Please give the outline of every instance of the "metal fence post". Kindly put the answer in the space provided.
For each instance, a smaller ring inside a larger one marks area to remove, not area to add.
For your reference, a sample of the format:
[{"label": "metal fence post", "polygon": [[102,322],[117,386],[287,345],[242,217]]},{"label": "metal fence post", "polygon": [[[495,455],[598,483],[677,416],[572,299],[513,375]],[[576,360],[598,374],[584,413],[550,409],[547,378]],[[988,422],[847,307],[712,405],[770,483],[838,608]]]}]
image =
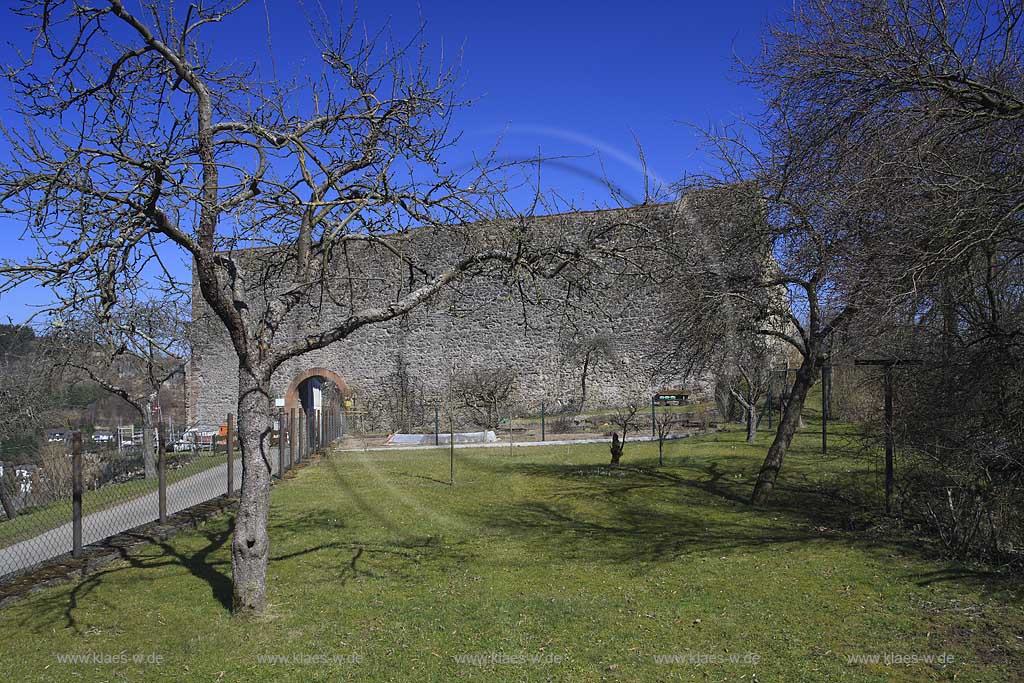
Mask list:
[{"label": "metal fence post", "polygon": [[234,434],[235,430],[234,415],[229,413],[227,416],[227,441],[226,445],[227,475],[227,490],[226,495],[230,497],[234,492]]},{"label": "metal fence post", "polygon": [[83,477],[82,466],[82,443],[81,432],[75,431],[72,438],[72,474],[73,494],[72,517],[73,544],[72,555],[77,558],[81,556],[83,543],[82,530]]},{"label": "metal fence post", "polygon": [[289,416],[289,469],[293,468],[295,464],[296,435],[296,430],[297,426],[296,421],[295,409],[291,408]]},{"label": "metal fence post", "polygon": [[651,434],[652,438],[656,438],[656,415],[655,411],[656,401],[656,397],[652,396],[651,401],[651,417],[652,421],[651,426]]},{"label": "metal fence post", "polygon": [[282,479],[285,472],[284,440],[286,436],[286,427],[284,421],[284,412],[283,409],[279,411],[278,418],[278,478]]},{"label": "metal fence post", "polygon": [[541,416],[541,440],[542,442],[546,440],[546,432],[545,428],[546,426],[545,422],[546,414],[546,407],[544,401],[541,404],[540,418]]},{"label": "metal fence post", "polygon": [[439,407],[436,403],[435,406],[435,446],[439,446]]},{"label": "metal fence post", "polygon": [[159,522],[163,524],[167,522],[167,497],[166,474],[166,460],[165,437],[162,423],[157,426],[158,466],[158,508]]}]

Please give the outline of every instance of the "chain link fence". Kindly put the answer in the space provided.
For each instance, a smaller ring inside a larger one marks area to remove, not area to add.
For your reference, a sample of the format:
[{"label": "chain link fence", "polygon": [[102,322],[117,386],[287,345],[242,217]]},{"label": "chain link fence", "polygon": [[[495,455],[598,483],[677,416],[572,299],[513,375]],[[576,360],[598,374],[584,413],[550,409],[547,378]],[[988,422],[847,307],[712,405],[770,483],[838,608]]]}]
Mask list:
[{"label": "chain link fence", "polygon": [[[0,577],[7,577],[66,554],[79,555],[83,547],[152,522],[165,521],[168,516],[221,496],[233,496],[241,484],[242,469],[233,416],[227,414],[223,424],[194,428],[171,439],[163,433],[148,464],[140,444],[117,445],[104,434],[85,436],[79,432],[51,430],[39,442],[3,448],[0,457]],[[342,437],[345,423],[341,407],[325,406],[320,410],[277,412],[270,441],[273,476],[279,477],[314,453],[319,453]]]}]

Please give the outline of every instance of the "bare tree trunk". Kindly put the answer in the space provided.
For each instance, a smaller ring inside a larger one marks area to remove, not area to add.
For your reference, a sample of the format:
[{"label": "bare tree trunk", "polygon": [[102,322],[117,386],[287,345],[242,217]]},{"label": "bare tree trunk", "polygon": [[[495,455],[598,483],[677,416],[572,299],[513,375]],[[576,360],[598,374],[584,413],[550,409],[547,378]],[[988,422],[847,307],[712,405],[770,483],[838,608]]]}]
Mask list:
[{"label": "bare tree trunk", "polygon": [[233,606],[236,614],[259,614],[266,606],[266,571],[269,555],[269,540],[267,525],[270,491],[271,459],[269,439],[271,429],[270,392],[263,373],[240,367],[240,386],[238,404],[238,433],[242,454],[242,476],[240,497],[232,544],[233,590]]},{"label": "bare tree trunk", "polygon": [[584,358],[581,375],[581,395],[580,400],[579,413],[583,413],[587,395],[587,378],[589,367],[590,357],[590,353],[588,350]]},{"label": "bare tree trunk", "polygon": [[623,454],[624,440],[620,442],[617,432],[613,433],[613,435],[610,449],[611,455],[611,465],[618,465]]},{"label": "bare tree trunk", "polygon": [[752,503],[756,505],[765,504],[770,496],[783,462],[785,454],[800,423],[800,416],[808,391],[813,384],[817,367],[817,353],[808,353],[797,372],[782,418],[779,423],[775,437],[766,456],[753,491]]},{"label": "bare tree trunk", "polygon": [[747,443],[751,444],[756,441],[758,420],[756,401],[752,401],[746,406],[747,420]]},{"label": "bare tree trunk", "polygon": [[[0,503],[8,520],[14,519],[18,514],[10,495],[16,484],[13,472],[13,464],[7,464],[4,468],[3,474],[0,478]],[[8,485],[9,481],[11,484],[10,488]]]},{"label": "bare tree trunk", "polygon": [[155,450],[155,427],[153,419],[153,409],[155,402],[155,394],[148,396],[142,407],[143,436],[142,453],[145,475],[146,479],[154,479],[157,475],[157,470]]}]

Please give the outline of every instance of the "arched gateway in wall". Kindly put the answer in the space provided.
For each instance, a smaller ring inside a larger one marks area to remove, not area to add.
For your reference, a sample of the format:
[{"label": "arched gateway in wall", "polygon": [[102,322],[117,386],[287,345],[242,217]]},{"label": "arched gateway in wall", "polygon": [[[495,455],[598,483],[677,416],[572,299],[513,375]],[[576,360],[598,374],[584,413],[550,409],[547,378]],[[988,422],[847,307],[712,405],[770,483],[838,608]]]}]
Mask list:
[{"label": "arched gateway in wall", "polygon": [[333,382],[338,388],[343,396],[347,397],[351,394],[348,385],[340,375],[326,368],[320,367],[313,367],[302,372],[293,379],[285,393],[285,410],[289,412],[293,409],[299,410],[303,408],[300,398],[300,387],[305,381],[319,377]]}]

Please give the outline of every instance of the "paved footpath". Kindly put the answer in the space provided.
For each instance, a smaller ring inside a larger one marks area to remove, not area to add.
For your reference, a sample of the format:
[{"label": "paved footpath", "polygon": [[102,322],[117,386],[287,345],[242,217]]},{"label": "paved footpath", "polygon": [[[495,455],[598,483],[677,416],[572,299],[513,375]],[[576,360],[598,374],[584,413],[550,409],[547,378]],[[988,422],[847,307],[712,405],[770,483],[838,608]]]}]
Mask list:
[{"label": "paved footpath", "polygon": [[[158,492],[153,491],[123,503],[83,517],[83,545],[88,545],[158,519]],[[72,524],[69,522],[13,545],[0,549],[0,576],[19,571],[71,551],[73,540]],[[227,486],[227,465],[223,464],[203,471],[167,486],[167,513],[172,514],[225,494]],[[241,483],[241,462],[239,458],[234,464],[236,485]],[[84,504],[88,507],[89,497],[99,492],[86,491]]]}]

